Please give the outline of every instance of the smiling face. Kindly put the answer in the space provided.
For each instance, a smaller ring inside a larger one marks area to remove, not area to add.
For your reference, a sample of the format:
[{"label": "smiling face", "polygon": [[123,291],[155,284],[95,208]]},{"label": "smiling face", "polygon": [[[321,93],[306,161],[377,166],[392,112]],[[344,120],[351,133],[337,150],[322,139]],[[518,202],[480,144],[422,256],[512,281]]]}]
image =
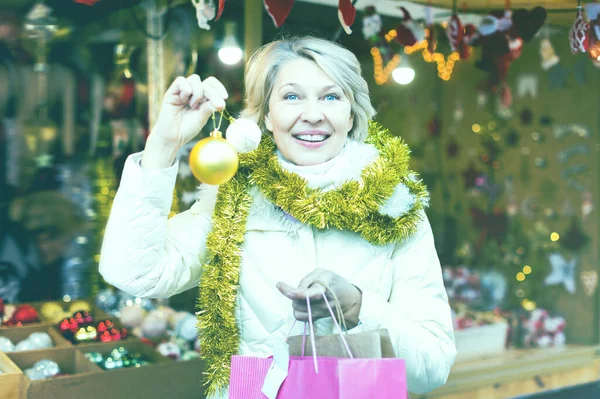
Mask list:
[{"label": "smiling face", "polygon": [[278,72],[269,101],[269,111],[265,119],[265,127],[273,133],[275,143],[286,160],[297,165],[304,166],[316,165],[332,159],[340,153],[346,141],[353,124],[350,102],[339,85],[334,82],[315,62],[307,59],[295,59],[284,64]]}]

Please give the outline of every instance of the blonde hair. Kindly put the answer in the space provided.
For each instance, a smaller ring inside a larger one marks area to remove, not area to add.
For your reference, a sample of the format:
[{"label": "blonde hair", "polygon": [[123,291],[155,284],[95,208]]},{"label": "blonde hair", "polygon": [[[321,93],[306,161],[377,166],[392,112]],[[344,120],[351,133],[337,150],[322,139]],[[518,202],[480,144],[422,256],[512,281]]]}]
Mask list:
[{"label": "blonde hair", "polygon": [[261,128],[262,132],[267,132],[264,120],[268,112],[269,102],[276,76],[281,66],[287,62],[298,59],[307,59],[313,61],[333,80],[340,86],[351,104],[351,111],[353,118],[353,125],[348,137],[361,142],[365,140],[368,132],[368,123],[376,113],[370,101],[368,85],[362,76],[360,64],[353,53],[339,45],[327,40],[311,37],[281,39],[264,45],[253,54],[246,64],[245,73],[245,101],[241,116],[255,121]]}]

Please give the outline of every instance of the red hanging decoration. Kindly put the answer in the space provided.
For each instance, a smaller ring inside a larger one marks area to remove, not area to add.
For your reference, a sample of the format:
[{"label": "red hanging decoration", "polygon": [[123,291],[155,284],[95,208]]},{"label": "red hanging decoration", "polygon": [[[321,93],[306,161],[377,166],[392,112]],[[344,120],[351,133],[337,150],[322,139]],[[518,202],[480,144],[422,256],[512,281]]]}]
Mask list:
[{"label": "red hanging decoration", "polygon": [[570,30],[569,36],[570,48],[572,53],[575,54],[579,52],[583,53],[587,52],[589,44],[589,38],[588,34],[589,24],[584,20],[582,8],[578,6],[577,16]]},{"label": "red hanging decoration", "polygon": [[419,24],[414,21],[408,11],[405,7],[399,7],[403,13],[403,19],[400,25],[396,29],[397,36],[395,38],[396,41],[403,46],[412,46],[421,41],[425,39],[425,35],[423,27]]},{"label": "red hanging decoration", "polygon": [[216,22],[220,18],[224,9],[225,4],[225,0],[219,0],[219,4],[217,14],[215,20]]},{"label": "red hanging decoration", "polygon": [[447,24],[446,32],[452,51],[458,51],[461,43],[463,42],[464,29],[458,16],[455,12],[450,18]]},{"label": "red hanging decoration", "polygon": [[356,14],[356,10],[353,5],[351,0],[339,0],[338,7],[338,17],[342,26],[347,34],[351,34],[352,32],[350,28],[354,22]]},{"label": "red hanging decoration", "polygon": [[277,28],[281,27],[290,13],[294,3],[294,0],[264,0],[264,4],[267,11],[273,20],[274,23]]}]

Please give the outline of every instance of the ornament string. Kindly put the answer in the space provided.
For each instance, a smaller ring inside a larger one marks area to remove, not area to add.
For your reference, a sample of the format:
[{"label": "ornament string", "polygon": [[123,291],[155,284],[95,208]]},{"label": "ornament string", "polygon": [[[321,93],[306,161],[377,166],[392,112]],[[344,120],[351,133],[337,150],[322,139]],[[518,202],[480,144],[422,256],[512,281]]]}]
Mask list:
[{"label": "ornament string", "polygon": [[212,113],[213,129],[213,130],[220,131],[220,129],[223,119],[225,119],[231,123],[235,122],[235,118],[224,108],[223,110],[219,112],[220,118],[218,123],[217,125],[216,119],[215,112]]}]

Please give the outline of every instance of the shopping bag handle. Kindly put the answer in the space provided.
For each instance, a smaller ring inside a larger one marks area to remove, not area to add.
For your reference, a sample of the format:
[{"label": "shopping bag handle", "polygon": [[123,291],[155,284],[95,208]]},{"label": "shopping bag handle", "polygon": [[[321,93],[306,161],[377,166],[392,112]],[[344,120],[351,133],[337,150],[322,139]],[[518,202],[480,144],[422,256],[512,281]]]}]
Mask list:
[{"label": "shopping bag handle", "polygon": [[[301,356],[305,356],[306,334],[306,325],[308,324],[310,329],[310,337],[313,350],[313,358],[315,371],[318,375],[318,366],[316,349],[314,329],[312,318],[312,313],[309,296],[307,294],[306,298],[308,314],[308,322],[309,323],[304,323],[304,327]],[[326,305],[344,346],[350,358],[354,358],[346,340],[343,331],[338,323],[324,291],[322,293],[323,299]],[[288,334],[289,337],[297,321],[295,319]],[[340,310],[339,302],[337,300],[334,296],[338,310],[338,315]],[[342,319],[343,321],[343,315],[340,315]]]}]

